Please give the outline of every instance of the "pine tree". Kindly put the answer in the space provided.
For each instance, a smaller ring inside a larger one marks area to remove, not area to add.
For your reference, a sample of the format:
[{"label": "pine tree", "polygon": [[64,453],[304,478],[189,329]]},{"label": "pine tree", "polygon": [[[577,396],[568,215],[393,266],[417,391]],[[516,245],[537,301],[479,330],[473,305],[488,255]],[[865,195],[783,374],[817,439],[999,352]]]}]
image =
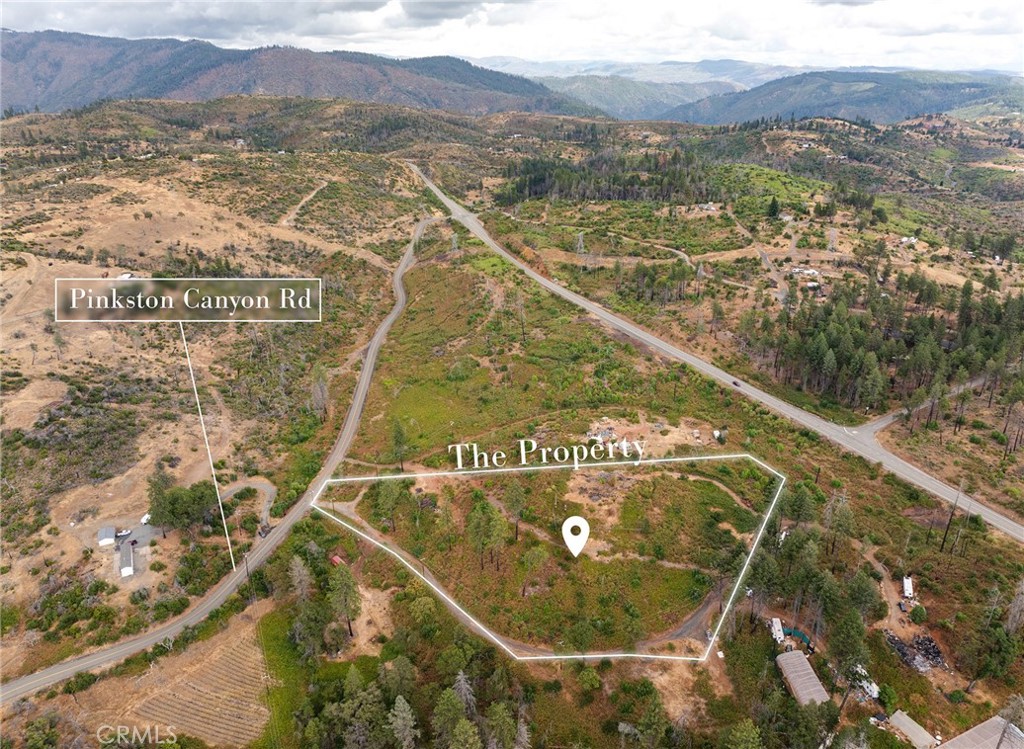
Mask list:
[{"label": "pine tree", "polygon": [[465,707],[453,689],[448,687],[440,694],[431,717],[431,726],[433,730],[436,746],[443,747],[450,745],[452,736],[459,721],[466,717]]},{"label": "pine tree", "polygon": [[479,734],[475,726],[469,720],[462,718],[458,723],[452,735],[452,739],[448,745],[449,749],[482,749],[482,745]]},{"label": "pine tree", "polygon": [[491,526],[491,514],[494,508],[485,500],[477,502],[468,515],[465,529],[472,547],[480,556],[480,567],[482,571],[484,567],[483,556],[489,545]]},{"label": "pine tree", "polygon": [[512,712],[505,702],[493,702],[486,711],[486,726],[488,735],[499,749],[511,749],[516,738],[517,726]]},{"label": "pine tree", "polygon": [[474,719],[477,713],[476,700],[473,688],[468,678],[463,670],[460,670],[453,685],[454,692],[463,706],[466,716]]},{"label": "pine tree", "polygon": [[763,749],[763,745],[759,728],[755,725],[751,719],[747,718],[733,727],[725,744],[726,749]]},{"label": "pine tree", "polygon": [[300,603],[305,603],[309,598],[313,588],[313,581],[311,573],[302,558],[293,554],[289,567],[289,576],[292,589],[296,595]]},{"label": "pine tree", "polygon": [[400,463],[400,469],[404,472],[404,459],[408,446],[408,439],[404,427],[399,419],[395,417],[392,427],[392,450],[394,458]]},{"label": "pine tree", "polygon": [[356,582],[348,566],[344,564],[340,564],[332,569],[329,581],[328,599],[335,615],[346,619],[350,638],[354,633],[352,627],[352,619],[357,618],[361,610],[361,600]]},{"label": "pine tree", "polygon": [[416,720],[410,705],[403,696],[399,695],[396,699],[393,707],[388,716],[388,723],[401,749],[415,749],[416,741],[420,735],[420,731],[416,726]]},{"label": "pine tree", "polygon": [[528,725],[523,716],[521,714],[518,720],[516,738],[515,737],[514,749],[531,749],[531,739]]},{"label": "pine tree", "polygon": [[401,486],[396,480],[384,480],[376,482],[376,488],[377,492],[374,506],[375,514],[379,517],[389,520],[393,533],[396,529],[395,518],[395,512],[401,492]]},{"label": "pine tree", "polygon": [[516,543],[518,542],[519,532],[519,524],[526,507],[525,498],[525,492],[522,486],[519,482],[512,480],[505,491],[505,505],[515,522],[515,534],[514,538]]},{"label": "pine tree", "polygon": [[500,512],[493,511],[490,513],[489,524],[487,530],[487,545],[490,550],[496,565],[496,570],[500,571],[500,554],[503,547],[507,544],[508,538],[508,533],[507,522]]},{"label": "pine tree", "polygon": [[364,688],[365,683],[358,669],[354,664],[349,666],[343,687],[343,695],[346,700],[352,699]]}]

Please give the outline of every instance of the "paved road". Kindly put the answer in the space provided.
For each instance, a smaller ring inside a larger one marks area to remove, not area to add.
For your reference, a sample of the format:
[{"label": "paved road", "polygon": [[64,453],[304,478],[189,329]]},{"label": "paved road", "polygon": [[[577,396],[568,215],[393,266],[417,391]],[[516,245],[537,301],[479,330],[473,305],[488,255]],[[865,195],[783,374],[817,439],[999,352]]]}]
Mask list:
[{"label": "paved road", "polygon": [[[757,401],[794,422],[814,431],[838,445],[872,462],[881,464],[886,470],[949,503],[955,502],[959,491],[895,455],[878,443],[874,429],[847,428],[833,423],[786,402],[671,344],[597,304],[567,289],[538,273],[502,247],[492,238],[475,215],[448,197],[414,165],[409,164],[451,212],[452,216],[495,252],[523,271],[526,275],[552,293],[585,310],[609,326],[670,358],[683,362],[705,375]],[[981,516],[989,526],[998,529],[1019,542],[1024,543],[1024,525],[975,500],[973,513]]]},{"label": "paved road", "polygon": [[[413,238],[395,271],[392,281],[396,299],[394,307],[378,328],[368,345],[351,404],[338,439],[319,472],[300,499],[260,544],[256,545],[247,555],[249,569],[254,568],[266,561],[279,544],[287,537],[292,526],[303,517],[345,456],[356,433],[374,370],[377,356],[391,326],[403,310],[408,299],[402,282],[405,273],[413,263],[415,246],[427,225],[437,219],[423,219],[416,227]],[[105,649],[71,659],[35,673],[9,682],[0,686],[0,702],[9,702],[69,678],[79,672],[105,668],[167,639],[176,637],[185,627],[197,625],[244,583],[246,578],[246,565],[241,564],[237,570],[221,580],[203,600],[179,618],[140,636]]]}]

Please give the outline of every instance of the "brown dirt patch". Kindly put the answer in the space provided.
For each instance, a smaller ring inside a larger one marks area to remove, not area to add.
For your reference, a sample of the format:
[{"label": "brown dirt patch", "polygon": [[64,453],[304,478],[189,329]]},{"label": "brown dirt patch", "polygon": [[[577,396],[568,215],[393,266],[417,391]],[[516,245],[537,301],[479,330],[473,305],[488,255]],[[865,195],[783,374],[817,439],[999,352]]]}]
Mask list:
[{"label": "brown dirt patch", "polygon": [[343,653],[345,661],[360,655],[376,656],[380,654],[382,644],[378,639],[380,635],[390,638],[394,632],[394,626],[389,609],[395,591],[384,591],[371,587],[359,586],[361,601],[361,613],[353,623],[354,638],[352,639],[350,648]]}]

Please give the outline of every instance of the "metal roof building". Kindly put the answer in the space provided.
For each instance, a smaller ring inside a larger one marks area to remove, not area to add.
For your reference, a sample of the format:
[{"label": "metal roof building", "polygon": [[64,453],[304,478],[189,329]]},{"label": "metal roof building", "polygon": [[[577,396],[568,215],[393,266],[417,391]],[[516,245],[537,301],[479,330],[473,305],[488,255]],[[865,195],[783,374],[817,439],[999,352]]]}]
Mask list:
[{"label": "metal roof building", "polygon": [[903,579],[903,597],[910,599],[914,598],[913,582],[911,576],[905,576]]},{"label": "metal roof building", "polygon": [[122,543],[120,548],[119,567],[121,577],[126,577],[130,576],[134,573],[133,562],[133,548],[131,543]]},{"label": "metal roof building", "polygon": [[97,536],[97,542],[99,546],[106,546],[113,545],[115,542],[116,529],[112,526],[104,526],[99,529]]},{"label": "metal roof building", "polygon": [[901,710],[897,710],[889,719],[890,724],[899,730],[909,741],[916,749],[931,749],[936,746],[938,742],[928,731],[915,721],[906,713]]},{"label": "metal roof building", "polygon": [[[943,744],[944,749],[997,749],[1024,749],[1024,733],[1014,724],[1007,725],[1008,721],[997,715]],[[998,744],[1001,736],[1002,743]]]},{"label": "metal roof building", "polygon": [[824,703],[829,700],[829,696],[808,661],[806,654],[798,649],[778,655],[776,660],[786,683],[798,703],[803,706],[812,703]]}]

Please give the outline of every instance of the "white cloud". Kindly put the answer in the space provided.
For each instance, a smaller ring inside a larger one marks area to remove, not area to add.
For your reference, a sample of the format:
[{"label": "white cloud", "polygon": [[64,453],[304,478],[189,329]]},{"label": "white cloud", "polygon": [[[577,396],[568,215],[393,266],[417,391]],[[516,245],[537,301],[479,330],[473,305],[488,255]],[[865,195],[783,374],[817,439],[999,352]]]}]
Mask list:
[{"label": "white cloud", "polygon": [[348,49],[399,56],[450,54],[473,57],[508,55],[537,60],[605,59],[632,61],[688,60],[730,58],[787,65],[840,66],[869,65],[954,69],[1003,68],[1024,69],[1024,5],[1002,0],[981,0],[967,4],[954,0],[781,0],[754,4],[740,0],[682,3],[645,0],[351,0],[344,2],[239,2],[231,0],[173,0],[169,2],[76,2],[5,0],[2,6],[2,25],[24,31],[48,28],[113,36],[199,38],[233,48],[285,43],[317,50]]}]

